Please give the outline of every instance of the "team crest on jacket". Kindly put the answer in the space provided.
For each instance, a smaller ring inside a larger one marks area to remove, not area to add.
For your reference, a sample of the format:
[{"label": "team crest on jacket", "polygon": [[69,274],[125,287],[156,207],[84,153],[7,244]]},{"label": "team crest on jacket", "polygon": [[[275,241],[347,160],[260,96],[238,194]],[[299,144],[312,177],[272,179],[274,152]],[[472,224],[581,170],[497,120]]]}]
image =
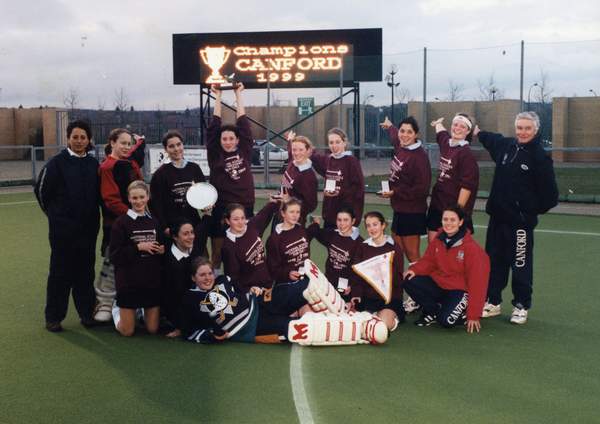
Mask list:
[{"label": "team crest on jacket", "polygon": [[459,250],[457,253],[457,258],[459,261],[463,261],[464,259],[464,252],[463,250]]},{"label": "team crest on jacket", "polygon": [[225,320],[225,314],[233,315],[234,313],[233,307],[237,305],[238,301],[235,297],[232,299],[227,292],[223,284],[219,284],[206,294],[205,298],[200,303],[200,310],[203,312],[208,312],[211,317],[219,315],[218,322]]}]

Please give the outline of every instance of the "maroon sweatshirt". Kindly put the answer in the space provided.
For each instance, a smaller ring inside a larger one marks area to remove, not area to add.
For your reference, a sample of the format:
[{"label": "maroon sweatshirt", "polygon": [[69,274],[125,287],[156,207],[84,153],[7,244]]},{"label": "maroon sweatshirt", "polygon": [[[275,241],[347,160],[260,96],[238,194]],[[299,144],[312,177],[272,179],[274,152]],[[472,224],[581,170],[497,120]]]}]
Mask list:
[{"label": "maroon sweatshirt", "polygon": [[[403,279],[403,252],[401,247],[393,241],[391,237],[387,236],[386,242],[380,246],[374,246],[371,237],[358,245],[352,260],[353,265],[382,254],[390,252],[394,252],[392,275],[393,275],[392,286],[392,298],[402,301],[402,290],[401,286]],[[351,297],[359,297],[369,299],[382,299],[382,297],[361,277],[353,271],[351,281]]]},{"label": "maroon sweatshirt", "polygon": [[306,216],[311,212],[316,209],[318,201],[317,196],[318,185],[316,175],[313,169],[310,161],[299,168],[290,161],[287,168],[282,177],[281,187],[283,191],[291,196],[301,200],[302,204],[301,209],[301,224],[304,225],[306,221]]},{"label": "maroon sweatshirt", "polygon": [[337,289],[340,277],[349,280],[352,273],[351,265],[351,261],[359,244],[363,243],[363,238],[360,236],[358,228],[354,227],[351,236],[342,236],[338,229],[322,229],[315,222],[307,228],[307,232],[311,238],[315,237],[321,244],[327,248],[328,256],[326,261],[325,274],[328,279]]},{"label": "maroon sweatshirt", "polygon": [[338,156],[315,151],[311,157],[315,171],[326,180],[332,180],[336,182],[336,190],[333,192],[334,196],[324,196],[323,200],[322,215],[326,223],[335,226],[337,214],[340,208],[344,206],[352,208],[356,217],[360,219],[363,213],[365,190],[364,178],[361,166],[357,158],[353,156],[350,151],[346,151]]},{"label": "maroon sweatshirt", "polygon": [[390,189],[394,191],[391,201],[391,205],[394,211],[400,213],[425,213],[427,209],[427,198],[429,194],[431,179],[431,167],[427,153],[423,148],[420,140],[410,146],[405,148],[401,146],[398,137],[398,131],[396,127],[392,126],[388,130],[389,137],[394,147],[395,153],[390,164],[390,174],[389,179]]},{"label": "maroon sweatshirt", "polygon": [[437,134],[436,140],[440,149],[439,175],[436,182],[432,190],[430,208],[441,211],[446,207],[456,205],[460,189],[463,188],[470,190],[471,194],[464,209],[467,214],[471,215],[476,198],[479,181],[479,169],[475,158],[466,141],[461,141],[459,145],[453,146],[450,145],[450,134],[446,131],[442,131]]},{"label": "maroon sweatshirt", "polygon": [[251,164],[252,150],[254,142],[247,117],[243,115],[237,119],[236,124],[239,130],[239,144],[237,150],[233,152],[225,152],[221,146],[220,139],[221,118],[214,115],[207,130],[207,156],[210,169],[210,182],[218,191],[217,205],[227,205],[231,203],[239,203],[247,207],[253,207],[255,199],[254,182],[251,170]]},{"label": "maroon sweatshirt", "polygon": [[142,252],[137,249],[137,244],[141,242],[152,242],[157,241],[162,244],[161,234],[158,221],[148,215],[138,216],[132,209],[117,218],[112,227],[109,251],[111,261],[115,267],[115,282],[117,291],[128,291],[144,289],[159,289],[161,284],[161,277],[162,255],[152,255],[146,252]]},{"label": "maroon sweatshirt", "polygon": [[182,168],[178,168],[172,163],[164,164],[156,170],[152,177],[150,185],[151,194],[150,207],[153,215],[159,222],[162,230],[174,224],[178,220],[184,218],[190,220],[195,227],[200,221],[198,211],[189,205],[186,200],[186,194],[189,187],[195,183],[202,182],[206,180],[201,168],[196,164],[188,161]]},{"label": "maroon sweatshirt", "polygon": [[238,289],[245,293],[253,286],[264,287],[271,287],[273,281],[270,274],[266,261],[265,248],[261,238],[266,228],[269,224],[274,213],[280,206],[276,203],[269,203],[248,222],[246,232],[240,236],[235,235],[229,230],[227,230],[222,250],[222,256],[225,275],[229,276],[236,285]]},{"label": "maroon sweatshirt", "polygon": [[290,280],[289,275],[290,271],[298,271],[300,267],[304,266],[304,261],[310,257],[310,238],[304,227],[298,224],[294,228],[287,230],[282,230],[282,224],[278,224],[267,241],[267,262],[271,275],[275,281],[275,284],[289,282]]}]

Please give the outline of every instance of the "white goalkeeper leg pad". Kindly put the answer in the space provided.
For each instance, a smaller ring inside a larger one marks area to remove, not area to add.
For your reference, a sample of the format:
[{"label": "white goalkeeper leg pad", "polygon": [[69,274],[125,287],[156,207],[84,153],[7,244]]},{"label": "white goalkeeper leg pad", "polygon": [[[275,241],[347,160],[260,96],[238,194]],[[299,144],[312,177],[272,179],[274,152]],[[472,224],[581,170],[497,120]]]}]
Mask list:
[{"label": "white goalkeeper leg pad", "polygon": [[107,322],[111,320],[111,311],[114,300],[116,296],[114,273],[114,266],[106,259],[104,259],[100,274],[94,285],[95,293],[96,291],[97,305],[94,314],[94,320],[101,322]]},{"label": "white goalkeeper leg pad", "polygon": [[288,341],[302,345],[313,345],[317,346],[334,345],[375,344],[382,344],[387,340],[388,332],[386,325],[378,318],[366,312],[336,315],[327,313],[314,313],[308,312],[299,320],[290,321],[288,329]]},{"label": "white goalkeeper leg pad", "polygon": [[327,311],[334,314],[338,314],[346,312],[346,304],[340,294],[330,282],[324,279],[317,279],[309,278],[309,283],[303,294],[304,297],[313,311],[319,313]]}]

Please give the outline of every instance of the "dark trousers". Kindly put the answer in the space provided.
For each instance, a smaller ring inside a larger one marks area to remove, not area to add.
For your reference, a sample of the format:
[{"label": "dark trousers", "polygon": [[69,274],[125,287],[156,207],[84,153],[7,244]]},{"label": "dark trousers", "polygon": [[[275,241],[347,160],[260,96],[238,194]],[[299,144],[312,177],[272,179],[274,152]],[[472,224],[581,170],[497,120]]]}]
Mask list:
[{"label": "dark trousers", "polygon": [[93,285],[95,273],[96,239],[86,240],[62,241],[50,240],[51,252],[49,274],[47,282],[47,292],[45,312],[46,322],[60,322],[66,317],[69,299],[69,293],[72,292],[74,303],[80,318],[91,318],[95,304],[95,293]]},{"label": "dark trousers", "polygon": [[308,287],[308,278],[305,277],[299,280],[275,284],[271,291],[266,293],[259,298],[259,311],[260,311],[256,335],[273,334],[287,335],[288,322],[293,318],[289,316],[307,303],[302,293]]},{"label": "dark trousers", "polygon": [[468,297],[467,293],[461,290],[446,290],[439,287],[432,278],[425,276],[416,276],[411,279],[407,280],[403,283],[404,289],[422,308],[424,314],[435,316],[438,323],[444,327],[451,328],[458,324],[463,324],[468,304]]},{"label": "dark trousers", "polygon": [[488,301],[493,304],[498,305],[502,303],[502,292],[508,283],[509,271],[512,271],[512,278],[513,306],[529,309],[531,305],[533,278],[533,252],[534,240],[533,228],[523,225],[518,225],[499,222],[491,216],[488,227],[486,238],[486,251],[489,256],[491,265],[488,292]]}]

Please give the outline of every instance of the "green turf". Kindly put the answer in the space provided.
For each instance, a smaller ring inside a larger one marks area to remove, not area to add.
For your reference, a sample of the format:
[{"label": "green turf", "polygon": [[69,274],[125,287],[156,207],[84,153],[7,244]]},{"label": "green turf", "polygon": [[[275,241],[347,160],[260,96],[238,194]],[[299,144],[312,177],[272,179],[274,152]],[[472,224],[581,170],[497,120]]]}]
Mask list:
[{"label": "green turf", "polygon": [[[576,202],[600,202],[600,166],[582,168],[570,167],[555,167],[555,171],[557,183],[561,200],[566,200]],[[491,187],[494,171],[494,167],[480,167],[479,197],[487,197]],[[380,180],[387,179],[388,175],[371,175],[365,177],[365,183],[375,191],[380,190]],[[435,184],[437,171],[433,170],[432,186]]]},{"label": "green turf", "polygon": [[[509,423],[534,423],[597,422],[597,400],[600,395],[600,368],[597,357],[600,349],[600,330],[595,322],[599,295],[600,237],[537,232],[534,305],[528,325],[518,328],[507,323],[508,301],[502,317],[484,320],[482,333],[468,336],[462,329],[416,328],[410,321],[400,327],[382,347],[361,346],[334,348],[303,348],[303,373],[309,403],[316,422]],[[2,291],[0,298],[0,423],[55,423],[108,422],[180,423],[205,422],[297,422],[289,376],[290,347],[236,344],[201,346],[141,334],[127,340],[108,327],[85,331],[79,324],[72,304],[61,334],[48,334],[43,328],[43,310],[48,262],[47,223],[35,203],[3,205],[12,202],[32,202],[31,193],[0,195],[0,231],[4,248],[0,268]],[[538,229],[600,233],[600,218],[552,216],[543,217]],[[313,256],[322,264],[324,251],[313,242]],[[474,224],[485,225],[488,218],[477,213]],[[475,236],[482,241],[485,230],[477,227]],[[389,208],[366,206],[366,210],[379,209],[389,215]]]}]

